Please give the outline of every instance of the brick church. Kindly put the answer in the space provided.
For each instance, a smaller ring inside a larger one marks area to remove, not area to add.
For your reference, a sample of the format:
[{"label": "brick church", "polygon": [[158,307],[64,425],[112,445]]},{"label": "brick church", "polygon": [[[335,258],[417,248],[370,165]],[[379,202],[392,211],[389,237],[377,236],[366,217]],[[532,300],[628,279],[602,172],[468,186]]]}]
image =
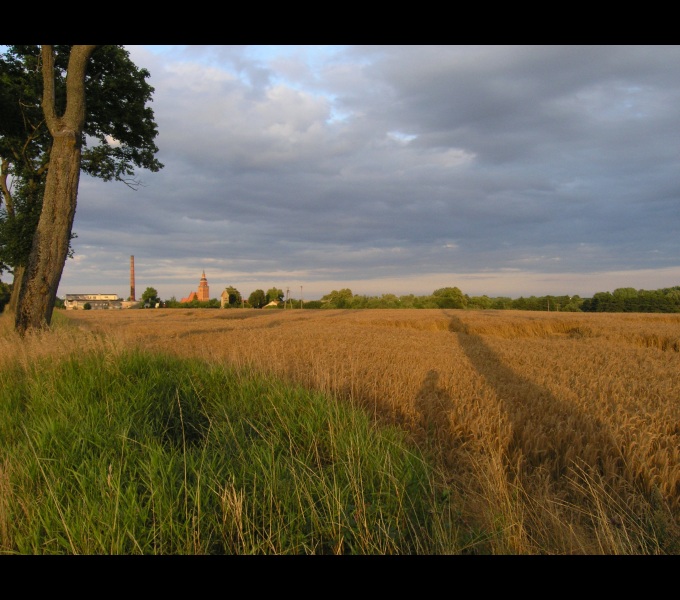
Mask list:
[{"label": "brick church", "polygon": [[180,300],[181,303],[188,303],[194,300],[203,301],[207,302],[210,299],[209,294],[209,286],[207,280],[204,269],[199,283],[198,291],[192,291],[189,296]]}]

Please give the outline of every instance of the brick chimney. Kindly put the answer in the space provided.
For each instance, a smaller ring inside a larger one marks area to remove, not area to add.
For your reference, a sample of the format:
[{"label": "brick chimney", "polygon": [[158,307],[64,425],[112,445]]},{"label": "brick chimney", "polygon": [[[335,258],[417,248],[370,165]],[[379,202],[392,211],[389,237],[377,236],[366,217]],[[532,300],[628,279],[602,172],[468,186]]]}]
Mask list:
[{"label": "brick chimney", "polygon": [[135,294],[135,282],[134,261],[134,257],[132,254],[130,257],[130,301],[136,301]]}]

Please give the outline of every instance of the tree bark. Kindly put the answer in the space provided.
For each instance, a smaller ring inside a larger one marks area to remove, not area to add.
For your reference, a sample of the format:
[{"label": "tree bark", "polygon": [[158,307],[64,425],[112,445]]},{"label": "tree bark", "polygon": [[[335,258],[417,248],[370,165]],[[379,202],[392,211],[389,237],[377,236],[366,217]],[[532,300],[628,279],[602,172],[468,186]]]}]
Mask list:
[{"label": "tree bark", "polygon": [[18,303],[18,298],[21,287],[21,283],[25,269],[25,266],[16,266],[13,270],[14,273],[13,278],[13,285],[10,299],[6,305],[4,310],[9,313],[16,314],[16,310]]},{"label": "tree bark", "polygon": [[54,81],[54,57],[52,46],[42,46],[43,72],[43,109],[48,127],[53,139],[42,209],[37,229],[34,236],[31,251],[21,284],[15,315],[15,329],[23,336],[28,330],[45,328],[50,325],[58,287],[66,260],[76,208],[81,162],[81,140],[85,117],[85,74],[88,61],[96,46],[73,46],[69,60],[66,83],[67,95],[66,108],[63,116],[56,115]]}]

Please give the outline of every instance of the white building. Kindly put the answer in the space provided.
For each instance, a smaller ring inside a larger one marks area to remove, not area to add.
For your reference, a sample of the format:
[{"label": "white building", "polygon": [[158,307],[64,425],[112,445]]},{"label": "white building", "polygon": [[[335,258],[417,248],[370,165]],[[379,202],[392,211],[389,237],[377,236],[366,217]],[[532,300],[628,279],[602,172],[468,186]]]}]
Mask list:
[{"label": "white building", "polygon": [[116,294],[66,294],[64,302],[66,310],[84,309],[85,304],[89,304],[92,310],[111,309],[121,309],[123,306],[123,299]]}]

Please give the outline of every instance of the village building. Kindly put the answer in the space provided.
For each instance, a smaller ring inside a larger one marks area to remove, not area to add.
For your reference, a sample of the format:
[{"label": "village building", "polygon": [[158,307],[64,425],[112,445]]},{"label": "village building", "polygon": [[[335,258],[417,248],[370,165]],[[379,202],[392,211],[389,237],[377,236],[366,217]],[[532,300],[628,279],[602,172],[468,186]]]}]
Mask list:
[{"label": "village building", "polygon": [[224,307],[229,305],[229,293],[227,289],[226,289],[221,293],[220,302],[220,308],[224,308]]},{"label": "village building", "polygon": [[194,291],[189,294],[189,296],[180,300],[180,303],[188,303],[198,299],[197,293]]},{"label": "village building", "polygon": [[91,310],[114,309],[122,309],[124,301],[116,294],[65,294],[64,305],[67,310],[84,309],[86,304],[89,304]]},{"label": "village building", "polygon": [[198,291],[192,291],[189,296],[180,300],[180,303],[188,303],[197,300],[202,302],[206,302],[210,300],[209,293],[209,286],[207,280],[204,269],[199,283]]}]

